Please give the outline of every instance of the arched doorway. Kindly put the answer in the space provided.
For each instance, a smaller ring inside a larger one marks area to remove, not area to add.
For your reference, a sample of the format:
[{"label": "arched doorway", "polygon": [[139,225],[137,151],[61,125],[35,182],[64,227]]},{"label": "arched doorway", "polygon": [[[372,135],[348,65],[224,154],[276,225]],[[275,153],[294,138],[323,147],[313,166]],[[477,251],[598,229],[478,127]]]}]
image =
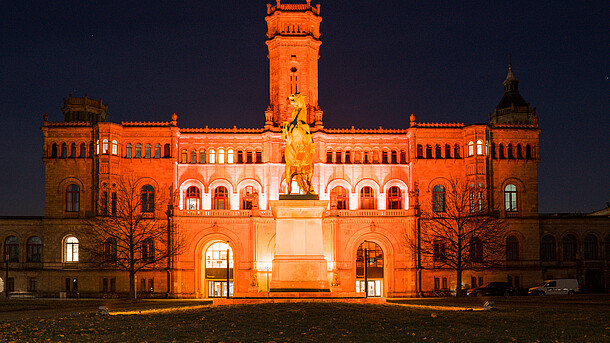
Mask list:
[{"label": "arched doorway", "polygon": [[227,296],[227,271],[229,282],[229,294],[233,295],[233,268],[234,262],[232,249],[228,242],[216,241],[209,245],[202,255],[203,260],[201,264],[202,269],[203,281],[206,297],[210,298]]},{"label": "arched doorway", "polygon": [[[356,292],[367,292],[367,297],[380,297],[383,295],[384,263],[384,254],[380,246],[376,243],[368,241],[365,241],[358,246],[356,257]],[[364,284],[368,282],[368,286]]]}]

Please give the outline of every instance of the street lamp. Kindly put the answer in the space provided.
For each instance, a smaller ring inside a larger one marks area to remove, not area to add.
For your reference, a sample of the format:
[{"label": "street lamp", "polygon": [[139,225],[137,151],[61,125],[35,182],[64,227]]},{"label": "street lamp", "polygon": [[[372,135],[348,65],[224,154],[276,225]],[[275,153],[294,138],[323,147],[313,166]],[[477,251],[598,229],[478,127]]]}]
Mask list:
[{"label": "street lamp", "polygon": [[6,269],[5,274],[4,287],[6,298],[9,298],[8,281],[9,262],[9,254],[8,249],[5,254],[5,259]]},{"label": "street lamp", "polygon": [[229,241],[227,241],[226,263],[226,268],[227,276],[226,281],[227,279],[227,299],[230,299],[230,278],[229,257],[230,250]]},{"label": "street lamp", "polygon": [[[364,251],[364,282],[365,298],[368,298],[368,250],[365,246]],[[363,242],[366,243],[366,241]]]}]

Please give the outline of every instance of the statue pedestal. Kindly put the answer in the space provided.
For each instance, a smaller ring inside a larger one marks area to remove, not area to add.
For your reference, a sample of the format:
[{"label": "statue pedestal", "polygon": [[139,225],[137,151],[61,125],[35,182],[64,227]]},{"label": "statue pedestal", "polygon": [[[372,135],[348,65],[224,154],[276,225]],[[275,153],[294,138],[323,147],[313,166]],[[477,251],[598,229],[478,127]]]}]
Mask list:
[{"label": "statue pedestal", "polygon": [[272,277],[270,285],[270,292],[330,292],[330,286],[328,278],[327,263],[323,253],[322,219],[329,201],[311,200],[279,200],[270,202],[276,223],[276,243],[275,254],[272,264]]}]

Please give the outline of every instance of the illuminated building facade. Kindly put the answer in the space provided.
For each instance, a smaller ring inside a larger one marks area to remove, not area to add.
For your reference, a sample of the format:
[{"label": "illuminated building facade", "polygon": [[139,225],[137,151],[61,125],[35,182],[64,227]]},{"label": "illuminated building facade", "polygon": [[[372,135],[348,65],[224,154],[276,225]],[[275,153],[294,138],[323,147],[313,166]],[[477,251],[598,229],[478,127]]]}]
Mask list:
[{"label": "illuminated building facade", "polygon": [[[264,112],[264,125],[259,128],[180,128],[176,114],[167,122],[108,122],[107,104],[85,97],[63,99],[63,122],[52,122],[45,116],[43,127],[43,159],[45,167],[45,215],[41,218],[3,218],[0,230],[5,257],[9,262],[9,279],[4,283],[10,289],[54,296],[60,293],[97,296],[124,293],[129,287],[126,273],[89,264],[80,246],[88,243],[79,229],[86,217],[111,215],[116,204],[116,186],[125,175],[136,177],[145,196],[172,199],[173,209],[157,208],[149,210],[186,238],[186,250],[174,259],[168,271],[165,264],[137,273],[140,295],[205,298],[226,296],[227,247],[231,293],[235,296],[262,296],[267,293],[275,244],[275,222],[268,203],[285,192],[282,125],[290,116],[289,94],[299,92],[306,95],[307,116],[316,147],[314,187],[321,200],[330,200],[323,222],[324,254],[328,264],[330,292],[338,296],[364,293],[364,248],[367,252],[368,295],[388,297],[414,296],[421,291],[456,287],[454,271],[436,267],[433,261],[423,261],[420,290],[416,254],[405,241],[405,236],[414,232],[417,220],[416,202],[431,204],[443,197],[450,180],[457,179],[481,185],[488,191],[483,199],[507,221],[507,263],[494,271],[464,272],[464,286],[475,286],[488,281],[508,281],[518,287],[530,286],[548,277],[577,277],[583,282],[586,275],[602,290],[607,283],[610,248],[607,214],[557,219],[538,215],[539,128],[536,113],[518,93],[518,81],[510,67],[504,85],[505,93],[486,124],[436,123],[418,122],[412,114],[409,127],[388,129],[326,128],[318,101],[318,63],[320,43],[320,5],[284,4],[267,7],[270,106]],[[579,223],[586,223],[588,229],[583,231]]]}]

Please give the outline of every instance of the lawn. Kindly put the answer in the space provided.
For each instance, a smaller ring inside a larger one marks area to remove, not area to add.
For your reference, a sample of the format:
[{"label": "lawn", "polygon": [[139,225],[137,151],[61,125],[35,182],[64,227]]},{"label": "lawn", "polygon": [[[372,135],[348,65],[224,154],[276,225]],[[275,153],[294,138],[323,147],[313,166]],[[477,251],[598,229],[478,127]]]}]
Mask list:
[{"label": "lawn", "polygon": [[[158,341],[245,342],[331,342],[346,341],[369,342],[557,342],[610,342],[610,296],[592,296],[578,295],[570,297],[531,297],[489,298],[497,303],[498,311],[486,312],[480,310],[486,298],[409,299],[393,301],[383,305],[369,305],[338,303],[300,303],[210,306],[206,301],[78,301],[0,300],[0,341],[126,341],[149,342]],[[95,307],[103,303],[110,309],[111,316],[95,316]]]}]

